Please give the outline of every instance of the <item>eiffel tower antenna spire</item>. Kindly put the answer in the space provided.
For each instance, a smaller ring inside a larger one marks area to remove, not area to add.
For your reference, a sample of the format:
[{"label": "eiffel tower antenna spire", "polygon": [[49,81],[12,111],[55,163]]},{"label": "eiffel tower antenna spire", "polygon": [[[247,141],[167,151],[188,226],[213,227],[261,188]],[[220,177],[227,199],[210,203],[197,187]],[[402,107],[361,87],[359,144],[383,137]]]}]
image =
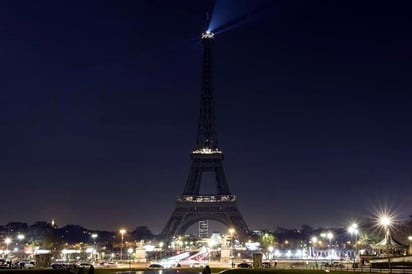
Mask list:
[{"label": "eiffel tower antenna spire", "polygon": [[212,72],[212,53],[214,38],[214,33],[207,31],[202,33],[203,51],[203,59],[202,66],[203,72],[202,76],[201,99],[200,112],[196,148],[197,150],[208,149],[216,151],[218,150],[218,142],[215,121],[215,114],[213,93]]}]

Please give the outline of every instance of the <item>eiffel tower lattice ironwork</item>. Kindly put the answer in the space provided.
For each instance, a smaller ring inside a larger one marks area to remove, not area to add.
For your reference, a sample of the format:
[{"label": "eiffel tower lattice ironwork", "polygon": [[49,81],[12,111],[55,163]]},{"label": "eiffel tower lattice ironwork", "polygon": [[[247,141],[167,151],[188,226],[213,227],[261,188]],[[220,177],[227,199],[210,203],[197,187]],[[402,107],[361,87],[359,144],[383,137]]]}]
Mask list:
[{"label": "eiffel tower lattice ironwork", "polygon": [[[210,32],[205,32],[201,35],[203,46],[203,67],[200,114],[196,147],[191,154],[192,162],[188,178],[183,193],[176,199],[176,207],[169,220],[163,230],[161,235],[163,238],[170,239],[175,235],[182,234],[192,225],[203,220],[213,220],[219,222],[236,229],[238,235],[242,237],[247,235],[249,231],[247,226],[237,206],[237,201],[236,196],[231,194],[225,175],[222,162],[224,157],[222,151],[219,149],[215,122],[214,103],[212,89],[212,49],[214,38],[214,34]],[[205,172],[214,172],[216,183],[216,194],[200,194],[200,187],[202,180],[202,174]]]}]

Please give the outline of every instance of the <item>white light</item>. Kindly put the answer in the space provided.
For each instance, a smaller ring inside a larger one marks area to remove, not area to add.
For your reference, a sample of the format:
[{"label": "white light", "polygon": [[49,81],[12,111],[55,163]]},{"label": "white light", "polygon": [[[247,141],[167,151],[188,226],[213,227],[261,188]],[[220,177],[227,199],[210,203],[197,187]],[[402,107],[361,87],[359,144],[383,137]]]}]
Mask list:
[{"label": "white light", "polygon": [[351,234],[353,234],[357,235],[359,233],[358,226],[356,223],[354,223],[348,228],[348,232]]},{"label": "white light", "polygon": [[212,238],[208,240],[208,245],[211,249],[212,248],[218,244],[218,242],[214,239]]},{"label": "white light", "polygon": [[202,149],[198,149],[192,152],[195,154],[213,154],[215,153],[220,154],[223,152],[218,149],[215,149],[213,150],[209,148],[200,148]]},{"label": "white light", "polygon": [[328,232],[327,235],[327,237],[330,241],[333,237],[333,233],[332,232]]},{"label": "white light", "polygon": [[390,217],[386,215],[384,215],[380,217],[379,222],[380,224],[386,228],[387,227],[391,225],[392,221]]},{"label": "white light", "polygon": [[209,38],[213,38],[214,36],[215,35],[211,32],[209,31],[205,31],[207,32],[202,33],[201,38],[204,39]]},{"label": "white light", "polygon": [[150,252],[154,251],[155,247],[154,245],[145,245],[144,248],[146,252]]}]

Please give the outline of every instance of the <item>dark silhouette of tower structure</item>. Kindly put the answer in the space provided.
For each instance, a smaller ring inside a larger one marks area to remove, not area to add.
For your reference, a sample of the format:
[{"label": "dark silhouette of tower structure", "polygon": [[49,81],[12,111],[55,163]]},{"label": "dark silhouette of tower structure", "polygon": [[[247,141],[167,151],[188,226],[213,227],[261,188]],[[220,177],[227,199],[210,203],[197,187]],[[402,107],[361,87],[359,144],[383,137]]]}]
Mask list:
[{"label": "dark silhouette of tower structure", "polygon": [[[237,201],[236,196],[231,193],[224,173],[223,162],[224,156],[219,147],[216,129],[214,103],[212,84],[212,50],[214,39],[214,33],[207,31],[201,35],[203,46],[203,69],[201,91],[201,100],[200,113],[196,146],[191,155],[192,162],[188,178],[183,193],[176,200],[176,207],[162,232],[161,236],[168,239],[178,234],[182,234],[192,225],[203,220],[214,220],[236,229],[236,234],[242,237],[248,234],[248,228],[237,206]],[[211,172],[215,174],[216,190],[216,194],[200,194],[200,188],[202,181],[202,174],[206,172]]]}]

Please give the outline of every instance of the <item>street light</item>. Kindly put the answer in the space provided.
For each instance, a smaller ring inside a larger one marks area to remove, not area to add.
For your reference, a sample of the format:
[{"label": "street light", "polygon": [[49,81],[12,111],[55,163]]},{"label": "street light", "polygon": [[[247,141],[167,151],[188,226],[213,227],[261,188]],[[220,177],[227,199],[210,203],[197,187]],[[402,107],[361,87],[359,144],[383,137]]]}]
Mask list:
[{"label": "street light", "polygon": [[232,268],[234,267],[233,256],[233,236],[235,232],[235,229],[234,228],[230,228],[229,230],[230,238],[230,257]]},{"label": "street light", "polygon": [[123,251],[123,247],[124,235],[126,233],[126,229],[120,229],[119,231],[121,235],[121,243],[120,256],[120,260],[122,260]]},{"label": "street light", "polygon": [[388,265],[389,273],[393,272],[392,271],[391,269],[390,252],[390,226],[391,226],[393,222],[391,217],[387,215],[381,215],[379,218],[379,224],[383,227],[385,231],[386,247],[386,251],[388,258]]},{"label": "street light", "polygon": [[332,251],[333,251],[331,242],[334,236],[332,232],[328,232],[326,235],[326,239],[327,238],[329,239],[330,253],[330,259],[332,263]]},{"label": "street light", "polygon": [[18,233],[17,238],[20,243],[20,246],[22,250],[20,251],[23,252],[23,247],[22,242],[25,238],[25,235],[23,234],[19,234]]},{"label": "street light", "polygon": [[354,264],[356,259],[357,253],[357,236],[359,233],[358,224],[354,223],[353,223],[349,226],[348,231],[351,235],[355,235],[355,241],[353,246],[354,246],[355,248],[354,253],[355,251],[354,258]]},{"label": "street light", "polygon": [[97,250],[96,239],[98,236],[98,234],[94,233],[91,236],[91,237],[93,240],[93,244],[94,246],[93,251],[92,255],[93,253],[93,261],[96,262],[96,252]]},{"label": "street light", "polygon": [[318,243],[318,238],[315,236],[314,235],[311,239],[313,245],[312,250],[312,257],[316,257],[316,251],[315,249],[317,241]]},{"label": "street light", "polygon": [[129,269],[131,269],[131,255],[133,252],[133,248],[129,248],[128,251],[129,266]]},{"label": "street light", "polygon": [[5,240],[6,246],[6,253],[8,257],[9,249],[9,244],[11,243],[11,239],[10,238],[6,238]]}]

